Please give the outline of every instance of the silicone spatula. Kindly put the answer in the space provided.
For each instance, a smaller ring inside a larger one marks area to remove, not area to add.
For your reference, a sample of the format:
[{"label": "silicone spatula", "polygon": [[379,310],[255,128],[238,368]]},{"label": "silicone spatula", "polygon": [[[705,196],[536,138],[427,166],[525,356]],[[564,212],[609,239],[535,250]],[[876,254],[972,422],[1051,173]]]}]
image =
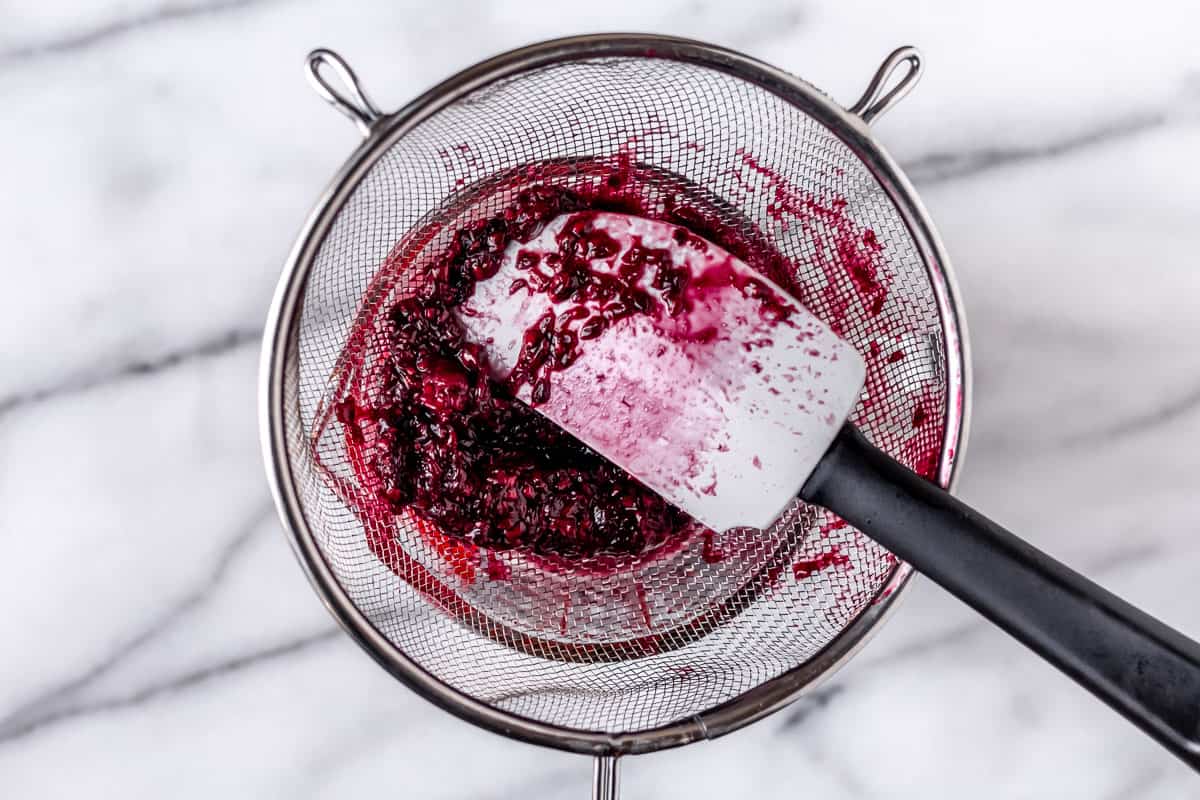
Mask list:
[{"label": "silicone spatula", "polygon": [[[531,242],[509,244],[498,274],[479,283],[459,314],[471,337],[485,345],[492,368],[502,380],[523,363],[551,318],[575,335],[590,320],[594,337],[574,343],[569,364],[541,366],[536,378],[519,383],[517,396],[701,522],[718,531],[740,526],[767,527],[797,496],[833,511],[960,598],[1131,720],[1194,768],[1200,770],[1200,646],[1005,530],[874,447],[847,419],[863,391],[864,361],[856,351],[783,290],[722,249],[673,225],[614,213],[590,212],[556,218]],[[562,252],[564,231],[582,228],[609,244],[575,253],[593,276],[621,278],[654,300],[640,314],[612,308],[613,300],[544,289]]]}]

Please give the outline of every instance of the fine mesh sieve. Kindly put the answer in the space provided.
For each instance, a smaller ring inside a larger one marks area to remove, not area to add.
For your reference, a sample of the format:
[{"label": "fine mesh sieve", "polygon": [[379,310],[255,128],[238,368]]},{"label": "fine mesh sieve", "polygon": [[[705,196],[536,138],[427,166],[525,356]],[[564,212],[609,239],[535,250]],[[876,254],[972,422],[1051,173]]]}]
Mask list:
[{"label": "fine mesh sieve", "polygon": [[[605,756],[645,752],[725,733],[775,710],[844,661],[882,617],[910,576],[908,566],[824,510],[797,502],[770,529],[732,531],[717,537],[701,528],[649,553],[576,564],[512,550],[493,552],[465,546],[415,517],[381,510],[347,453],[345,433],[332,408],[352,384],[369,392],[373,370],[383,359],[372,338],[395,300],[413,291],[457,229],[503,210],[520,188],[537,183],[588,192],[620,170],[652,211],[703,208],[706,221],[780,254],[788,287],[868,358],[868,383],[852,420],[881,448],[912,469],[947,485],[966,430],[968,371],[963,324],[946,258],[912,189],[869,134],[866,124],[903,96],[920,75],[917,51],[905,47],[888,57],[860,102],[847,111],[794,77],[730,51],[679,39],[621,34],[557,40],[505,54],[461,73],[392,115],[381,115],[362,93],[348,67],[328,50],[311,54],[308,73],[322,95],[356,122],[366,137],[316,209],[291,256],[268,325],[263,364],[264,445],[276,496],[300,558],[325,603],[350,633],[390,672],[443,707],[477,724],[526,741]],[[865,290],[854,269],[861,259],[872,259],[880,284]],[[347,88],[339,92],[320,72],[334,70]]]}]

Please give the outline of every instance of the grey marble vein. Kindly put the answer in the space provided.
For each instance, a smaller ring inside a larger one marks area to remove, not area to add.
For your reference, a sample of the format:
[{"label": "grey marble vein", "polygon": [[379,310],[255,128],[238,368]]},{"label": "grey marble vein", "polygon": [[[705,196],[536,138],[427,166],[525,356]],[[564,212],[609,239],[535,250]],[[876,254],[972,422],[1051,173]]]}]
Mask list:
[{"label": "grey marble vein", "polygon": [[1007,166],[1057,157],[1116,141],[1127,139],[1163,127],[1171,118],[1166,112],[1147,112],[1111,119],[1102,124],[1067,137],[1031,145],[1007,147],[989,146],[968,150],[929,154],[901,165],[909,178],[919,186],[935,185],[973,176]]},{"label": "grey marble vein", "polygon": [[53,725],[67,721],[140,705],[166,695],[172,694],[282,657],[306,650],[340,636],[341,628],[331,627],[265,648],[207,665],[160,682],[147,684],[127,694],[62,708],[51,713],[10,724],[0,724],[0,744],[25,737]]},{"label": "grey marble vein", "polygon": [[53,721],[78,715],[88,704],[73,704],[73,699],[102,676],[111,672],[134,653],[146,647],[175,625],[190,612],[204,603],[220,585],[255,534],[273,513],[272,506],[260,506],[221,549],[212,567],[190,591],[148,624],[97,662],[75,676],[64,681],[22,704],[0,719],[0,742],[38,728]]},{"label": "grey marble vein", "polygon": [[1137,800],[1144,797],[1149,790],[1161,782],[1167,775],[1162,768],[1156,767],[1141,771],[1133,775],[1126,781],[1104,796],[1103,800]]},{"label": "grey marble vein", "polygon": [[196,341],[151,357],[122,362],[106,370],[85,372],[65,377],[54,383],[0,397],[0,418],[24,407],[49,400],[83,393],[99,387],[173,368],[197,359],[210,358],[260,342],[262,332],[258,328],[234,328],[218,335]]},{"label": "grey marble vein", "polygon": [[211,15],[265,3],[271,0],[210,0],[209,2],[189,3],[169,3],[143,13],[110,20],[90,28],[55,38],[21,44],[0,50],[0,66],[25,61],[37,57],[83,50],[142,29],[177,20]]},{"label": "grey marble vein", "polygon": [[783,732],[799,727],[813,716],[826,708],[845,690],[845,686],[840,684],[830,684],[802,696],[791,706],[787,710],[777,730]]},{"label": "grey marble vein", "polygon": [[1164,554],[1161,545],[1150,542],[1141,542],[1134,540],[1128,545],[1120,549],[1114,549],[1100,555],[1092,561],[1088,571],[1095,576],[1119,571],[1128,567],[1143,565]]},{"label": "grey marble vein", "polygon": [[1069,446],[1082,446],[1108,444],[1116,440],[1145,432],[1176,421],[1193,413],[1200,409],[1200,384],[1196,384],[1179,396],[1160,404],[1148,411],[1118,419],[1104,426],[1074,434],[1062,439],[1062,444]]},{"label": "grey marble vein", "polygon": [[843,763],[840,752],[835,749],[830,749],[821,737],[814,737],[807,744],[806,750],[808,755],[817,765],[822,766],[829,775],[834,778],[851,797],[858,798],[864,798],[869,796],[866,788],[855,774],[852,768]]}]

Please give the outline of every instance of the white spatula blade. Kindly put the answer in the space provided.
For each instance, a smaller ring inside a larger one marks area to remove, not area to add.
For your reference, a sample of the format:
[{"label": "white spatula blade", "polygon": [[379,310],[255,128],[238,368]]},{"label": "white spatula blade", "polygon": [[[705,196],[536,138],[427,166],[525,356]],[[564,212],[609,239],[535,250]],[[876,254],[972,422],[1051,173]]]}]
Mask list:
[{"label": "white spatula blade", "polygon": [[[685,296],[691,306],[672,317],[660,303],[657,313],[629,315],[609,325],[599,337],[581,343],[576,362],[549,375],[550,397],[534,408],[715,531],[741,526],[767,527],[789,506],[858,400],[866,369],[859,353],[772,282],[712,243],[695,244],[674,225],[619,214],[589,212],[587,224],[608,234],[620,246],[617,254],[590,262],[592,271],[614,273],[633,247],[667,250],[674,266],[687,268],[692,278]],[[553,220],[534,241],[509,245],[499,274],[478,284],[474,294],[461,308],[460,318],[473,339],[486,345],[493,370],[505,378],[518,360],[525,333],[551,308],[561,317],[574,308],[601,314],[600,306],[571,299],[555,304],[546,293],[522,289],[530,273],[516,264],[520,252],[544,257],[559,252],[557,238],[574,214]],[[531,403],[530,386],[522,385],[517,396]]]}]

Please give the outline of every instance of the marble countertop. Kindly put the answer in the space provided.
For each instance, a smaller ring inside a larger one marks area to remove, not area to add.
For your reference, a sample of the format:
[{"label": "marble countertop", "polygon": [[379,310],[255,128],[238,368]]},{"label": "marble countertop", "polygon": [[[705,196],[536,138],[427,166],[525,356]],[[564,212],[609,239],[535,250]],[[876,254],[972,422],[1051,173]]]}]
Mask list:
[{"label": "marble countertop", "polygon": [[[669,32],[731,45],[803,76],[848,104],[894,45],[917,44],[928,58],[925,80],[876,130],[910,175],[940,228],[956,266],[972,330],[976,383],[974,423],[959,494],[1031,540],[1196,638],[1200,631],[1200,176],[1200,11],[1189,1],[1106,4],[896,2],[869,9],[831,0],[740,2],[614,0],[572,9],[557,3],[303,3],[292,0],[98,0],[88,3],[0,3],[0,54],[0,228],[5,246],[0,322],[0,538],[5,555],[0,624],[0,792],[6,797],[236,798],[585,798],[591,769],[585,759],[508,742],[445,715],[393,682],[334,627],[294,563],[271,504],[259,456],[255,401],[258,340],[269,297],[292,238],[324,184],[358,140],[354,129],[311,94],[299,66],[311,46],[330,45],[348,57],[381,107],[393,108],[453,71],[506,48],[563,33],[621,29]],[[1196,777],[1111,712],[928,582],[920,580],[882,633],[832,681],[788,710],[723,739],[626,762],[626,797],[1168,799],[1200,794]]]}]

